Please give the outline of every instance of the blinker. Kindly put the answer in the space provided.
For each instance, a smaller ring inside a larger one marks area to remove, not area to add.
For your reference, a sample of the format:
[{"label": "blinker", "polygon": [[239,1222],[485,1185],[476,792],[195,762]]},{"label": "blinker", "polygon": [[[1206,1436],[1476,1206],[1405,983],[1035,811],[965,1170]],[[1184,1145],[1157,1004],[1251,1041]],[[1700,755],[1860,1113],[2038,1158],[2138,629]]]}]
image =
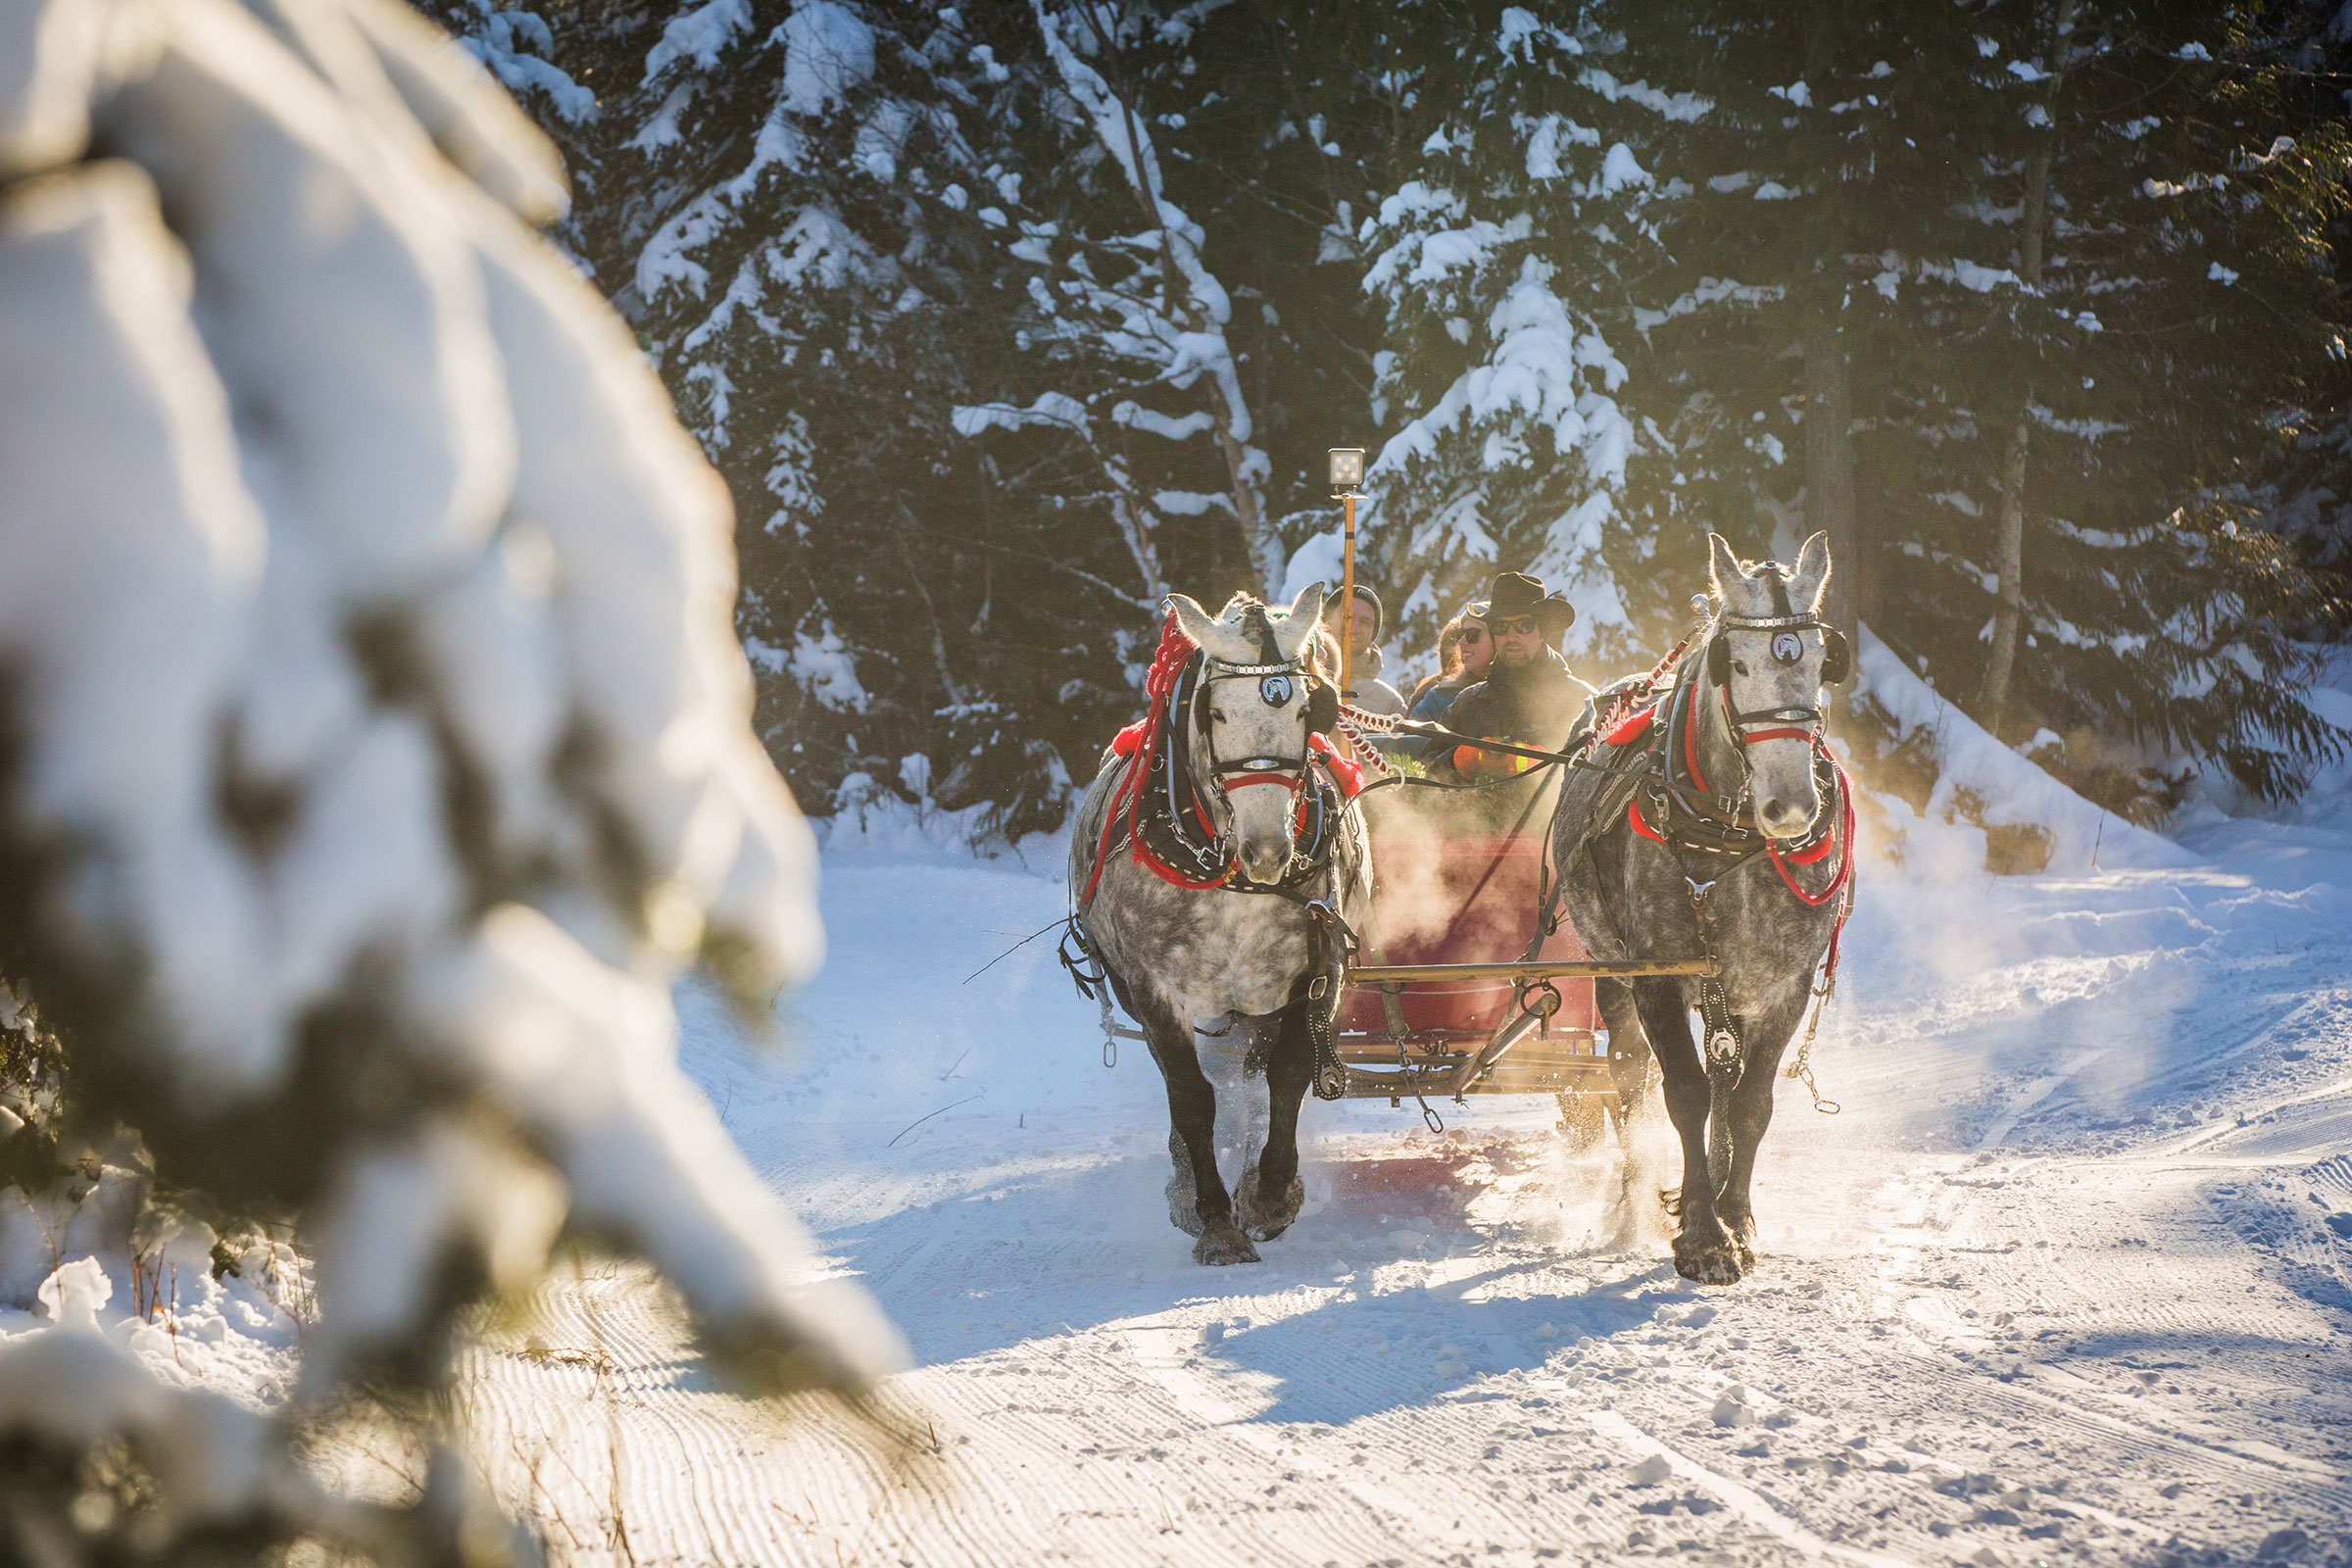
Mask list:
[{"label": "blinker", "polygon": [[1265,676],[1260,683],[1260,698],[1268,707],[1280,707],[1290,703],[1295,690],[1291,676],[1277,674]]}]

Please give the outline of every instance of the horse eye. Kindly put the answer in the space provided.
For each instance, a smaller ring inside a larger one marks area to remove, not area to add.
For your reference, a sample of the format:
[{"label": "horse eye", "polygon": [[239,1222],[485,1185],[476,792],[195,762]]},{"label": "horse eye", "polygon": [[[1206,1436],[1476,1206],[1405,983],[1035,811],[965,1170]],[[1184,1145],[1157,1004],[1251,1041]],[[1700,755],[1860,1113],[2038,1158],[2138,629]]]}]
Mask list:
[{"label": "horse eye", "polygon": [[1732,667],[1736,673],[1741,676],[1749,675],[1749,669],[1743,661],[1734,660]]}]

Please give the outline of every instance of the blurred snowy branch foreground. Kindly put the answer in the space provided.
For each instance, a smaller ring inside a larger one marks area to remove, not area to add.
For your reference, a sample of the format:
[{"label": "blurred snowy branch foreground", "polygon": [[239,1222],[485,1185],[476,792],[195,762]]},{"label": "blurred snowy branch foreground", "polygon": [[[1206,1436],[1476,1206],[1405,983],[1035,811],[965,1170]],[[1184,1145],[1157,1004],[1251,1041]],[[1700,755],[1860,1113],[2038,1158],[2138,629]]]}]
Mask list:
[{"label": "blurred snowy branch foreground", "polygon": [[[18,1084],[1,1123],[0,1557],[175,1557],[193,1537],[261,1545],[314,1529],[374,1555],[472,1554],[481,1542],[441,1464],[415,1510],[364,1511],[317,1494],[284,1455],[288,1424],[186,1385],[178,1334],[154,1331],[157,1259],[172,1259],[172,1306],[239,1280],[233,1245],[259,1218],[297,1227],[315,1260],[317,1318],[303,1333],[297,1407],[318,1407],[365,1373],[413,1390],[441,1382],[453,1320],[474,1300],[533,1283],[560,1238],[589,1237],[645,1254],[675,1282],[713,1358],[753,1387],[856,1386],[892,1363],[897,1341],[861,1296],[805,1284],[804,1244],[675,1065],[668,981],[699,959],[749,1004],[807,971],[817,955],[809,838],[749,727],[750,678],[733,637],[728,503],[620,322],[528,226],[562,210],[564,179],[544,140],[455,46],[387,0],[0,0],[0,930],[18,1038],[62,1040],[65,1087]],[[127,1513],[88,1488],[98,1452],[140,1470]]]}]

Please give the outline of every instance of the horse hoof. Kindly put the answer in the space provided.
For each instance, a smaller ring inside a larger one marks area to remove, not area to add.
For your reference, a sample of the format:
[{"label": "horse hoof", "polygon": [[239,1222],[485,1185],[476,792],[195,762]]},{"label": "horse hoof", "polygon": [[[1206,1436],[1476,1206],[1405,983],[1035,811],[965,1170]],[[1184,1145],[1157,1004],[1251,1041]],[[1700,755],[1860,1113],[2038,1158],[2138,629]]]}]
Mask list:
[{"label": "horse hoof", "polygon": [[1278,1200],[1266,1201],[1259,1185],[1257,1169],[1253,1167],[1243,1175],[1235,1194],[1235,1211],[1240,1228],[1255,1241],[1269,1241],[1281,1235],[1296,1219],[1303,1203],[1304,1196],[1302,1178],[1294,1177]]},{"label": "horse hoof", "polygon": [[1703,1285],[1729,1285],[1738,1283],[1743,1275],[1740,1258],[1731,1245],[1725,1244],[1702,1249],[1677,1249],[1675,1258],[1677,1271],[1682,1276]]},{"label": "horse hoof", "polygon": [[1229,1222],[1207,1226],[1193,1250],[1193,1255],[1197,1263],[1213,1266],[1259,1261],[1259,1255],[1247,1235]]},{"label": "horse hoof", "polygon": [[1729,1238],[1729,1244],[1734,1251],[1742,1274],[1753,1273],[1754,1254],[1752,1244],[1758,1231],[1751,1214],[1741,1213],[1736,1216],[1721,1215]]}]

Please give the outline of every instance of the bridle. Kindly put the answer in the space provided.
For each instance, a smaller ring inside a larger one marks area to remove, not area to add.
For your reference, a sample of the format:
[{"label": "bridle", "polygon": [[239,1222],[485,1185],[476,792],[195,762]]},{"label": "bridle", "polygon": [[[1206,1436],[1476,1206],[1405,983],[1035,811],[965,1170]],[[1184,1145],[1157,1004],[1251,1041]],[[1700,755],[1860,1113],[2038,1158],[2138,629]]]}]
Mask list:
[{"label": "bridle", "polygon": [[[1253,787],[1280,786],[1291,795],[1294,842],[1306,792],[1311,748],[1295,757],[1258,755],[1223,761],[1215,756],[1213,727],[1203,722],[1202,707],[1210,687],[1220,682],[1255,679],[1260,700],[1269,708],[1287,708],[1301,682],[1307,687],[1304,735],[1337,720],[1337,691],[1313,677],[1305,649],[1297,658],[1283,659],[1263,606],[1251,606],[1245,624],[1258,644],[1261,661],[1243,664],[1222,660],[1202,648],[1198,665],[1187,667],[1170,707],[1185,713],[1184,728],[1202,753],[1199,772],[1203,775],[1223,822],[1214,825],[1220,840],[1232,818],[1231,792]],[[1181,804],[1176,796],[1178,768],[1168,769],[1170,818],[1183,838]],[[1187,846],[1206,852],[1215,846]]]},{"label": "bridle", "polygon": [[1774,614],[1758,616],[1734,614],[1727,606],[1714,616],[1708,638],[1704,667],[1708,680],[1719,689],[1727,723],[1740,748],[1742,769],[1748,769],[1746,747],[1772,740],[1792,739],[1822,746],[1827,716],[1817,705],[1796,705],[1755,710],[1740,709],[1732,693],[1731,648],[1723,633],[1732,630],[1775,632],[1770,651],[1776,662],[1793,666],[1804,658],[1802,631],[1819,631],[1825,654],[1817,687],[1841,684],[1850,674],[1851,651],[1842,633],[1812,611],[1796,612],[1788,596],[1787,566],[1771,562],[1756,570],[1774,596]]}]

